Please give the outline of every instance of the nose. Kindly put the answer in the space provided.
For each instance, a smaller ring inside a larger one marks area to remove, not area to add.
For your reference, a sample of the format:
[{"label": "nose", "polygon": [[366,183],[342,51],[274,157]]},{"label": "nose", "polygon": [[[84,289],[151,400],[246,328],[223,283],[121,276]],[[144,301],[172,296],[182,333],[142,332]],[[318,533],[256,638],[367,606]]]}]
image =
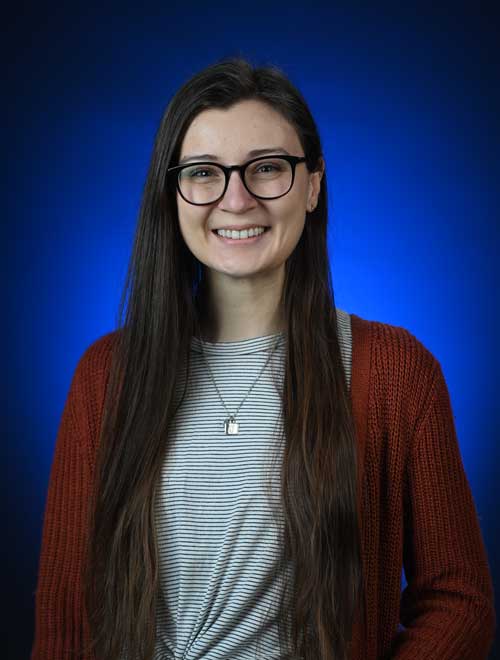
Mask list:
[{"label": "nose", "polygon": [[218,206],[222,209],[234,212],[240,212],[254,206],[256,204],[256,200],[248,191],[244,185],[239,171],[232,171],[229,178],[228,186],[224,195],[220,201]]}]

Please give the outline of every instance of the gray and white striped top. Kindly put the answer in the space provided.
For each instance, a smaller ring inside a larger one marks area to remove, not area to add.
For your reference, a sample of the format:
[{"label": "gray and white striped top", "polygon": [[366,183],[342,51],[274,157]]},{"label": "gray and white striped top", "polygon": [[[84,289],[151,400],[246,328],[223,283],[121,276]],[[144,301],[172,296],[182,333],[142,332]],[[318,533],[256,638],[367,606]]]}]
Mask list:
[{"label": "gray and white striped top", "polygon": [[[280,333],[239,341],[203,344],[203,352],[227,408],[233,415],[247,394],[276,343],[280,342],[266,368],[237,413],[239,434],[225,436],[223,424],[228,415],[219,398],[202,355],[199,338],[192,338],[190,375],[185,397],[174,419],[156,501],[155,515],[160,558],[161,595],[158,606],[155,660],[283,660],[286,656],[280,652],[276,615],[282,581],[290,579],[291,565],[280,575],[277,571],[281,519],[278,508],[272,507],[279,497],[280,436],[281,428],[279,386],[283,379],[284,335]],[[349,314],[337,308],[340,346],[349,387],[351,374],[351,327]]]}]

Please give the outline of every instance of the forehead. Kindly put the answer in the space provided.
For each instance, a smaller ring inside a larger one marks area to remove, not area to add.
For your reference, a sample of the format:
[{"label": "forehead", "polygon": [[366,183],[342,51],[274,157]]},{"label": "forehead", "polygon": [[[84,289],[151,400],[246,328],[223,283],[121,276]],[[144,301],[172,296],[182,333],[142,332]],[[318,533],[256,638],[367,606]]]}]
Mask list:
[{"label": "forehead", "polygon": [[245,100],[225,109],[213,108],[202,111],[191,123],[186,133],[181,147],[180,158],[203,153],[218,155],[222,159],[232,159],[244,157],[249,150],[258,148],[281,147],[291,150],[290,153],[298,154],[302,153],[302,147],[296,130],[282,115],[263,102],[255,100]]}]

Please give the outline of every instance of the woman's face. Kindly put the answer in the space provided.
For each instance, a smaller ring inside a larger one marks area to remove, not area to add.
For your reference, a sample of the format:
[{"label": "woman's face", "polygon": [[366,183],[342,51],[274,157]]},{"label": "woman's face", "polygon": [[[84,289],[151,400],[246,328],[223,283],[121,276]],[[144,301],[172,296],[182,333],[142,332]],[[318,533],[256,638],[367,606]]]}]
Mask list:
[{"label": "woman's face", "polygon": [[[294,186],[285,196],[267,201],[253,197],[245,188],[238,172],[232,171],[226,192],[220,200],[204,207],[187,203],[177,191],[177,206],[181,233],[192,254],[219,278],[226,276],[232,278],[256,278],[281,268],[293,251],[303,231],[307,209],[317,204],[322,172],[309,173],[304,162],[296,165]],[[227,109],[207,109],[196,116],[189,127],[182,143],[179,161],[195,156],[192,162],[208,160],[225,165],[239,165],[251,159],[250,150],[265,149],[271,154],[281,149],[294,156],[305,156],[298,136],[292,125],[268,105],[258,100],[244,100]],[[231,226],[264,226],[270,228],[253,242],[229,241],[219,237],[213,230]],[[198,156],[212,153],[217,159]]]}]

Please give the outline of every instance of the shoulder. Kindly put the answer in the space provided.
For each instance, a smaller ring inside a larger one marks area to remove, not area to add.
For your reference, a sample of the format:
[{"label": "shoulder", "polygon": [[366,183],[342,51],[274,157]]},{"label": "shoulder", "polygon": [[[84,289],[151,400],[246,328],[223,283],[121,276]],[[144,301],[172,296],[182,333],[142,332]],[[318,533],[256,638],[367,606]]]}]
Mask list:
[{"label": "shoulder", "polygon": [[433,354],[420,339],[407,328],[375,320],[368,320],[351,313],[351,324],[353,339],[353,346],[370,351],[372,362],[381,365],[385,364],[388,369],[397,364],[401,365],[408,364],[433,371],[439,363]]},{"label": "shoulder", "polygon": [[99,337],[86,347],[82,353],[78,361],[73,378],[74,384],[98,385],[99,381],[103,385],[107,380],[112,357],[114,349],[118,341],[120,330],[115,330]]},{"label": "shoulder", "polygon": [[116,330],[105,334],[96,339],[85,348],[78,362],[77,368],[83,371],[100,372],[106,369],[109,365],[114,349],[117,344],[121,330]]},{"label": "shoulder", "polygon": [[441,365],[436,357],[419,338],[407,328],[375,320],[368,320],[351,313],[351,320],[353,351],[353,378],[356,371],[358,386],[371,393],[372,399],[387,412],[411,415],[414,419],[415,424],[427,406],[432,395],[436,380],[442,376]]},{"label": "shoulder", "polygon": [[95,340],[84,349],[74,371],[68,395],[68,402],[78,428],[83,435],[95,438],[99,430],[109,376],[114,347],[117,345],[120,331],[116,330],[103,335]]}]

